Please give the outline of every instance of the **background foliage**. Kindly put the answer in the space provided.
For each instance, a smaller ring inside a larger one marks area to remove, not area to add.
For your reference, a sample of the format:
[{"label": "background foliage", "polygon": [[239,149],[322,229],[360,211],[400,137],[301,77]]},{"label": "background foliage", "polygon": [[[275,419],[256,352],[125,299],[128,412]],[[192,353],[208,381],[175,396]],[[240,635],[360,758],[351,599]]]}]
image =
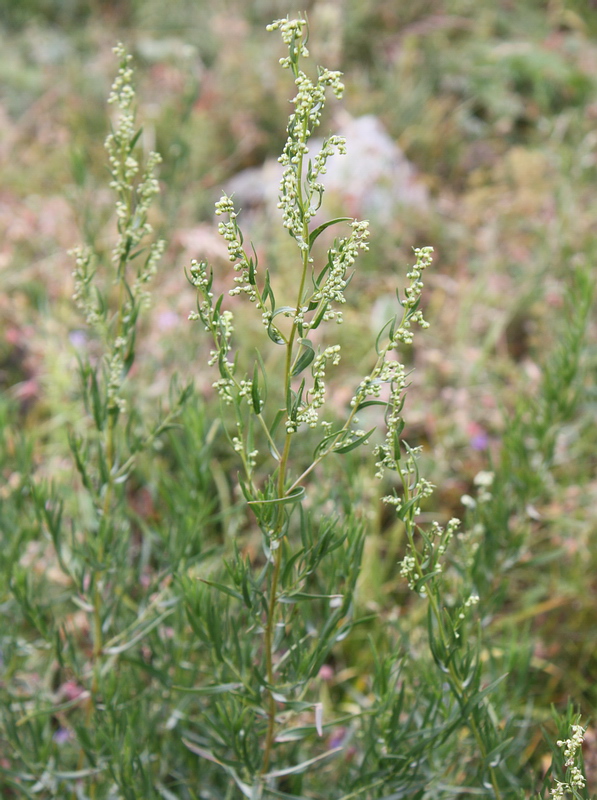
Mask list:
[{"label": "background foliage", "polygon": [[[230,177],[281,152],[289,89],[276,63],[283,50],[264,25],[291,10],[283,2],[170,2],[125,2],[29,0],[0,7],[0,164],[3,176],[0,200],[0,600],[5,623],[2,628],[0,775],[5,796],[67,796],[98,752],[111,764],[123,797],[222,797],[219,778],[171,733],[182,719],[195,719],[201,699],[172,687],[200,685],[207,678],[188,631],[188,608],[167,604],[172,563],[181,575],[214,568],[238,541],[251,558],[260,544],[240,507],[235,464],[213,422],[218,412],[207,365],[209,346],[186,319],[196,300],[182,273],[192,256],[223,265],[227,256],[213,224],[213,203]],[[509,674],[492,695],[498,718],[518,742],[512,792],[538,790],[552,756],[546,740],[557,731],[549,707],[565,711],[570,698],[585,719],[595,713],[595,657],[595,333],[592,297],[595,232],[597,12],[590,2],[427,0],[408,2],[309,2],[313,60],[343,71],[347,92],[342,106],[352,115],[375,114],[411,160],[431,197],[427,209],[407,208],[389,222],[371,219],[371,249],[363,258],[341,338],[361,376],[367,372],[368,345],[387,301],[412,258],[412,245],[433,244],[437,258],[426,282],[425,315],[433,325],[414,345],[404,437],[422,448],[421,472],[438,487],[425,513],[464,517],[472,536],[474,582],[480,594],[480,659],[490,679]],[[143,149],[162,153],[161,192],[150,221],[169,244],[154,283],[152,308],[141,324],[134,371],[139,419],[158,420],[161,397],[167,407],[172,375],[195,382],[196,393],[184,412],[184,436],[172,430],[140,458],[120,497],[128,538],[120,541],[117,618],[139,642],[105,686],[119,712],[95,727],[81,766],[78,754],[52,779],[52,766],[68,760],[62,730],[86,740],[75,660],[90,657],[89,610],[79,604],[63,568],[52,532],[60,526],[72,537],[93,524],[94,509],[73,469],[67,434],[87,436],[76,353],[98,354],[98,346],[74,308],[71,247],[83,238],[108,262],[114,241],[103,144],[108,128],[105,102],[114,73],[113,45],[121,39],[135,55]],[[388,676],[377,663],[389,649],[410,654],[417,668],[405,664],[404,683],[428,679],[423,606],[409,594],[398,565],[405,553],[404,530],[379,502],[371,466],[348,454],[344,462],[327,463],[312,503],[324,507],[331,497],[345,519],[354,512],[367,529],[355,615],[373,618],[338,646],[320,684],[321,702],[350,712],[387,694]],[[355,377],[340,364],[328,392],[338,406]],[[285,261],[285,239],[272,239],[266,254],[273,270]],[[588,730],[585,752],[590,784],[594,790],[594,739]],[[436,796],[451,796],[464,779],[454,767],[451,786],[435,784]],[[475,477],[485,471],[496,475],[487,499]],[[153,768],[132,757],[144,744],[156,757]],[[424,728],[432,701],[410,719],[413,729]],[[66,663],[55,658],[56,619]],[[173,764],[179,772],[161,774],[159,764]],[[249,320],[241,335],[257,337]],[[334,107],[323,125],[333,128]]]}]

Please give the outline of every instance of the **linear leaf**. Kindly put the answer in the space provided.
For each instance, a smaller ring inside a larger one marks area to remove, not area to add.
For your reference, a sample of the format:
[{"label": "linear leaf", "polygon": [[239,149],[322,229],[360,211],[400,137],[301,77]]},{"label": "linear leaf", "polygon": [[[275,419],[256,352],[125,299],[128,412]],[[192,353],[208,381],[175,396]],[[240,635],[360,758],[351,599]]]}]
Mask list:
[{"label": "linear leaf", "polygon": [[339,594],[333,594],[329,595],[323,594],[311,594],[299,591],[293,593],[279,596],[278,600],[282,603],[292,604],[298,600],[322,600],[343,599],[343,595]]},{"label": "linear leaf", "polygon": [[283,345],[287,344],[286,339],[282,335],[278,329],[269,321],[267,329],[267,333],[269,337],[274,343],[279,345]]},{"label": "linear leaf", "polygon": [[116,655],[126,651],[142,640],[145,636],[159,625],[163,620],[174,612],[174,609],[169,609],[153,620],[128,641],[121,645],[105,648],[104,652],[111,655]]},{"label": "linear leaf", "polygon": [[134,135],[130,142],[129,149],[129,155],[133,151],[143,131],[143,127],[141,126]]},{"label": "linear leaf", "polygon": [[355,413],[365,408],[372,406],[380,406],[387,407],[387,402],[379,400],[366,400],[356,405]]},{"label": "linear leaf", "polygon": [[358,437],[354,440],[348,444],[333,448],[333,452],[342,454],[347,453],[364,443],[375,430],[375,427]]},{"label": "linear leaf", "polygon": [[291,494],[280,498],[275,498],[267,500],[254,500],[248,501],[248,504],[277,505],[282,505],[299,501],[305,495],[305,491],[304,487],[297,487]]},{"label": "linear leaf", "polygon": [[257,363],[254,366],[253,379],[251,389],[251,395],[253,408],[256,414],[260,414],[263,407],[263,401],[259,389],[259,373]]},{"label": "linear leaf", "polygon": [[319,457],[322,451],[328,443],[332,441],[343,433],[343,428],[338,430],[326,436],[319,442],[314,451],[313,458],[315,459]]},{"label": "linear leaf", "polygon": [[243,684],[236,682],[221,684],[200,687],[185,687],[178,685],[173,685],[172,689],[183,692],[203,696],[208,696],[222,694],[242,688]]},{"label": "linear leaf", "polygon": [[300,774],[313,764],[332,756],[343,750],[343,747],[337,747],[309,760],[302,762],[297,765],[283,769],[270,772],[265,775],[264,778],[275,778],[293,774]]},{"label": "linear leaf", "polygon": [[380,342],[386,330],[392,326],[395,323],[396,317],[394,317],[386,322],[379,332],[379,333],[376,339],[375,347],[377,355],[381,355]]},{"label": "linear leaf", "polygon": [[291,372],[291,376],[294,377],[300,374],[305,368],[311,364],[315,356],[315,353],[313,345],[308,339],[300,339],[299,342],[305,349],[304,351],[297,360],[295,365]]},{"label": "linear leaf", "polygon": [[182,741],[185,746],[192,752],[207,760],[220,766],[231,776],[245,797],[250,798],[253,796],[252,789],[245,783],[241,781],[234,769],[218,759],[209,751],[195,744],[187,739],[183,738]]},{"label": "linear leaf", "polygon": [[60,779],[67,780],[79,779],[93,775],[99,774],[103,771],[102,768],[89,768],[85,769],[68,771],[56,771],[52,772],[52,776]]},{"label": "linear leaf", "polygon": [[18,727],[37,717],[41,717],[47,715],[49,716],[68,709],[82,703],[83,700],[87,699],[91,695],[87,690],[79,695],[73,700],[70,700],[66,702],[46,708],[38,709],[27,714],[16,722],[16,726]]},{"label": "linear leaf", "polygon": [[296,314],[296,308],[292,306],[283,306],[276,308],[272,315],[272,319],[281,314],[289,315],[289,317],[291,313],[292,315]]},{"label": "linear leaf", "polygon": [[243,603],[243,598],[240,593],[225,585],[217,582],[206,579],[200,579],[202,583],[204,583],[212,587],[221,592],[233,597]]},{"label": "linear leaf", "polygon": [[347,217],[339,217],[328,221],[319,226],[310,233],[309,238],[309,249],[311,249],[313,245],[316,240],[326,229],[332,225],[343,222],[351,222],[353,218]]}]

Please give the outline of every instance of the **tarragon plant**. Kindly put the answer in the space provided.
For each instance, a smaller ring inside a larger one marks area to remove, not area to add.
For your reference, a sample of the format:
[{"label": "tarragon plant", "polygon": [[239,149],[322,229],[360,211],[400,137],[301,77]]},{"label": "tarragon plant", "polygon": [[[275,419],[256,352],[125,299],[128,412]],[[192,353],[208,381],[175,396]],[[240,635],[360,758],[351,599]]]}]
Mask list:
[{"label": "tarragon plant", "polygon": [[[17,689],[3,708],[3,730],[10,730],[11,758],[5,765],[6,787],[18,787],[26,796],[112,798],[117,786],[132,785],[129,753],[118,742],[130,725],[130,712],[139,713],[140,704],[131,702],[140,682],[125,666],[125,661],[165,617],[162,592],[139,599],[139,559],[133,543],[134,519],[127,492],[140,459],[172,424],[189,396],[189,386],[179,390],[173,382],[170,410],[155,414],[137,402],[128,377],[134,363],[140,318],[149,298],[147,290],[166,243],[153,239],[148,213],[159,188],[155,172],[160,156],[150,152],[143,167],[135,121],[135,97],[131,59],[121,44],[114,49],[121,65],[108,101],[117,107],[115,124],[106,141],[112,189],[116,196],[116,240],[108,259],[89,246],[75,248],[74,299],[88,326],[78,358],[83,414],[68,421],[69,444],[77,476],[75,497],[55,482],[32,480],[31,487],[42,540],[51,542],[63,592],[56,601],[45,602],[46,591],[52,596],[53,586],[15,563],[10,584],[17,606],[37,638],[31,646],[47,683],[30,692]],[[82,617],[74,623],[74,611]]]},{"label": "tarragon plant", "polygon": [[[478,599],[472,586],[460,604],[447,611],[440,598],[442,557],[459,524],[452,519],[445,529],[436,522],[427,533],[417,525],[422,503],[433,487],[418,473],[417,451],[401,441],[407,372],[396,351],[413,340],[413,324],[427,327],[420,308],[423,272],[431,262],[432,247],[415,249],[415,264],[406,275],[409,283],[402,296],[397,293],[400,314],[388,321],[377,338],[371,371],[358,384],[343,419],[338,421],[338,409],[326,410],[326,375],[339,361],[342,351],[330,331],[327,341],[318,329],[341,323],[345,294],[359,252],[367,249],[368,222],[339,217],[314,226],[313,219],[321,208],[327,160],[346,152],[343,137],[327,136],[319,153],[309,150],[309,140],[320,123],[328,88],[339,98],[344,90],[338,72],[320,68],[314,81],[301,69],[301,59],[308,56],[306,21],[283,19],[268,27],[280,31],[289,53],[279,63],[293,75],[296,91],[280,162],[283,167],[279,198],[282,223],[295,243],[294,294],[280,300],[274,275],[260,265],[255,249],[246,251],[233,199],[224,195],[215,206],[234,275],[230,296],[244,295],[261,319],[265,338],[283,357],[266,362],[258,350],[250,369],[242,368],[248,356],[235,341],[235,315],[242,307],[215,296],[213,274],[205,262],[192,261],[189,280],[198,290],[197,309],[189,317],[200,322],[213,340],[210,363],[220,373],[213,385],[219,395],[228,438],[242,465],[240,488],[262,537],[263,558],[252,561],[238,549],[227,565],[227,582],[181,580],[191,624],[200,638],[210,648],[213,661],[213,693],[225,693],[228,700],[211,704],[204,714],[208,729],[187,740],[188,747],[204,758],[222,765],[248,798],[275,791],[285,777],[312,770],[317,761],[334,756],[341,748],[305,747],[339,720],[325,720],[313,686],[333,647],[353,628],[354,597],[365,532],[355,517],[330,519],[308,508],[307,491],[321,462],[367,445],[374,431],[360,429],[357,416],[365,407],[378,406],[385,420],[385,437],[374,447],[378,478],[394,473],[396,489],[382,500],[394,508],[407,534],[407,551],[400,569],[409,586],[429,601],[432,651],[459,706],[441,733],[460,724],[469,724],[481,758],[498,742],[491,740],[491,719],[479,708],[479,665],[471,649],[458,642],[463,619]],[[320,259],[315,256],[318,237],[331,226],[348,228]],[[304,435],[314,438],[311,460],[304,464],[298,440]],[[500,789],[493,765],[487,764],[487,781],[498,798]],[[371,787],[364,784],[358,795],[394,781],[388,772],[381,781],[378,774]],[[216,603],[216,594],[225,598],[224,604]]]},{"label": "tarragon plant", "polygon": [[[308,145],[322,118],[327,93],[342,96],[341,73],[320,68],[312,80],[300,65],[308,55],[306,21],[285,19],[273,22],[289,49],[280,64],[292,74],[296,89],[283,152],[279,203],[281,222],[291,239],[294,257],[282,276],[260,264],[255,250],[246,250],[233,199],[225,195],[215,204],[233,273],[228,295],[216,296],[214,274],[205,262],[192,261],[188,277],[197,290],[197,308],[191,315],[211,338],[209,361],[220,411],[207,436],[201,419],[205,409],[189,388],[173,391],[169,411],[156,414],[142,406],[140,378],[131,374],[147,287],[165,246],[150,239],[149,210],[157,190],[155,153],[141,170],[130,57],[119,45],[120,68],[111,97],[120,114],[106,142],[117,216],[117,240],[109,260],[85,247],[75,250],[75,299],[92,333],[80,357],[83,414],[70,425],[70,445],[78,480],[73,490],[33,478],[28,482],[38,520],[27,525],[27,538],[37,535],[54,577],[30,572],[20,559],[21,534],[15,535],[0,564],[3,609],[20,621],[25,635],[3,635],[0,692],[0,785],[2,796],[86,800],[231,800],[236,797],[353,800],[444,800],[469,795],[499,799],[528,797],[538,784],[519,756],[529,723],[514,710],[525,705],[524,679],[510,686],[476,611],[485,607],[489,513],[498,479],[486,470],[475,479],[476,524],[462,530],[457,518],[422,523],[433,487],[419,474],[419,451],[402,440],[408,375],[399,353],[426,324],[420,306],[423,273],[431,261],[431,247],[417,249],[393,318],[385,323],[372,348],[369,373],[355,384],[345,409],[333,408],[325,387],[342,354],[337,332],[357,257],[367,249],[368,223],[343,217],[319,223],[326,163],[345,152],[345,140],[332,134],[315,153]],[[334,495],[320,502],[328,465],[370,446],[370,461],[400,543],[394,582],[402,587],[369,628],[356,592],[370,517]],[[554,746],[555,797],[586,797],[580,747],[581,729],[572,727],[572,736]],[[217,430],[223,430],[238,467],[238,504],[218,502],[227,492],[227,463],[215,456]],[[134,490],[149,462],[157,512],[135,513]],[[255,312],[263,339],[255,351],[243,346],[238,319]],[[0,520],[23,520],[28,495],[23,494]],[[525,654],[513,648],[506,668],[525,676]],[[170,433],[162,454],[155,445],[177,416],[182,430]],[[367,655],[353,664],[351,642],[358,637]],[[377,429],[361,429],[358,417],[377,418]],[[331,686],[337,664],[348,675]],[[334,231],[339,235],[322,255],[322,244]]]}]

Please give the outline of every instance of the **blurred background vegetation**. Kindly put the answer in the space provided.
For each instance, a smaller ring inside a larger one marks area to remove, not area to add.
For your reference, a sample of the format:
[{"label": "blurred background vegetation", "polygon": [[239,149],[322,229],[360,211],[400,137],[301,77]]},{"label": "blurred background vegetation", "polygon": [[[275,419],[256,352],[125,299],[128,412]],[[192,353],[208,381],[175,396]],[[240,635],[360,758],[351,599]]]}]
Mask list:
[{"label": "blurred background vegetation", "polygon": [[[412,357],[412,386],[407,403],[405,439],[424,446],[424,474],[438,487],[429,509],[464,517],[461,495],[474,493],[473,477],[481,470],[496,471],[497,490],[482,522],[488,532],[487,587],[500,601],[487,608],[487,624],[494,626],[496,651],[517,638],[528,644],[532,679],[523,687],[541,721],[551,703],[564,706],[570,696],[589,717],[596,707],[597,443],[595,377],[597,353],[589,283],[578,277],[592,272],[597,250],[597,5],[587,0],[313,0],[307,2],[313,62],[344,71],[347,91],[342,107],[354,118],[373,114],[414,167],[416,185],[425,189],[425,204],[404,204],[391,218],[371,218],[372,246],[351,286],[357,302],[347,313],[340,339],[354,355],[350,376],[339,369],[335,398],[344,404],[343,386],[368,368],[365,360],[381,313],[412,259],[412,245],[434,245],[436,258],[424,300],[432,328],[418,339]],[[283,46],[264,29],[272,19],[302,10],[271,0],[29,0],[0,0],[0,383],[3,430],[0,497],[17,492],[27,469],[52,480],[70,475],[64,424],[77,413],[76,354],[87,338],[72,303],[72,261],[66,251],[82,239],[109,253],[112,198],[107,188],[103,143],[108,130],[105,100],[114,74],[113,44],[121,39],[136,57],[144,148],[162,153],[160,205],[152,224],[168,240],[138,361],[151,387],[147,403],[165,394],[173,372],[194,380],[208,411],[214,401],[202,337],[186,320],[195,300],[182,271],[193,256],[225,269],[225,253],[213,222],[213,201],[236,174],[278,155],[284,142],[289,97],[287,80],[277,65]],[[401,538],[376,505],[377,488],[370,467],[350,462],[354,495],[345,501],[370,503],[371,529],[361,587],[362,607],[380,611],[380,624],[405,597],[397,567]],[[130,498],[137,515],[151,522],[167,512],[164,497],[173,497],[147,463],[145,481]],[[273,238],[254,218],[256,245],[273,268],[284,259],[285,240]],[[226,458],[217,477],[221,505],[231,501]],[[539,728],[524,757],[531,759],[541,736]],[[334,129],[333,106],[321,129]]]}]

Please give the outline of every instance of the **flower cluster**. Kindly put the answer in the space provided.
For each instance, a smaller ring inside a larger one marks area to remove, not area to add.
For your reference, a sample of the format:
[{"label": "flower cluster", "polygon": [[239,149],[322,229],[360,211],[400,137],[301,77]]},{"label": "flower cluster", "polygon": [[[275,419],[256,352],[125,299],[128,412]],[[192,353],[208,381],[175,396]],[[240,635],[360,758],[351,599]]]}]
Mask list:
[{"label": "flower cluster", "polygon": [[[288,128],[290,132],[296,127],[296,123],[311,125],[311,129],[303,129],[305,138],[309,138],[313,131],[320,123],[322,110],[325,104],[325,90],[329,86],[337,98],[341,98],[345,87],[341,81],[342,73],[338,71],[332,71],[320,68],[317,81],[313,82],[304,72],[299,71],[295,81],[297,93],[291,102],[295,107],[295,113],[290,116]],[[292,151],[292,144],[301,140],[291,136],[286,144]],[[284,153],[288,153],[285,147]]]},{"label": "flower cluster", "polygon": [[325,374],[327,362],[329,362],[334,366],[338,365],[340,358],[340,345],[329,346],[315,357],[311,369],[313,380],[313,387],[307,391],[308,401],[299,408],[295,419],[289,419],[286,424],[287,433],[295,433],[300,424],[305,424],[309,427],[315,428],[319,420],[319,409],[324,405],[326,389],[325,384]]},{"label": "flower cluster", "polygon": [[289,68],[293,62],[297,62],[299,56],[308,57],[309,53],[303,40],[303,35],[306,30],[307,25],[306,20],[300,19],[291,19],[286,18],[276,20],[267,26],[266,30],[270,32],[280,30],[283,42],[291,46],[291,54],[287,57],[281,58],[279,62],[283,68]]},{"label": "flower cluster", "polygon": [[463,605],[463,608],[459,614],[459,619],[464,620],[466,616],[465,609],[468,609],[478,604],[480,600],[479,595],[475,593],[471,593]]},{"label": "flower cluster", "polygon": [[475,498],[467,494],[462,495],[461,502],[467,509],[474,510],[478,504],[483,504],[488,502],[493,497],[489,490],[493,484],[494,478],[494,473],[489,471],[481,471],[474,477],[473,482],[477,489],[477,496]]},{"label": "flower cluster", "polygon": [[461,605],[456,617],[453,620],[453,634],[456,639],[460,639],[460,629],[463,623],[467,618],[469,610],[480,603],[480,596],[474,591],[472,591],[467,598]]},{"label": "flower cluster", "polygon": [[120,394],[122,384],[124,375],[124,354],[123,352],[126,341],[120,336],[114,343],[114,349],[108,363],[108,371],[107,392],[108,408],[112,410],[116,409],[123,414],[126,410],[126,401]]},{"label": "flower cluster", "polygon": [[318,154],[314,157],[311,168],[308,176],[310,180],[315,180],[319,175],[327,173],[327,161],[334,153],[334,148],[337,149],[338,154],[342,155],[346,154],[346,140],[343,136],[333,135],[324,140],[322,147]]},{"label": "flower cluster", "polygon": [[87,323],[91,327],[96,327],[101,323],[103,316],[97,302],[97,295],[92,289],[92,282],[96,271],[92,265],[93,253],[89,247],[75,247],[68,253],[75,258],[75,268],[72,274],[74,278],[74,289],[73,298],[77,307],[83,314]]},{"label": "flower cluster", "polygon": [[[342,323],[342,312],[332,307],[332,303],[345,304],[344,290],[347,284],[346,276],[348,271],[355,263],[359,250],[368,251],[369,223],[366,221],[353,220],[352,225],[352,231],[349,237],[343,237],[328,251],[328,270],[325,281],[321,289],[313,295],[312,301],[317,302],[320,308],[324,309],[323,320],[334,320],[338,323]],[[313,316],[317,317],[317,309]]]},{"label": "flower cluster", "polygon": [[410,286],[405,290],[406,299],[402,302],[405,307],[413,308],[419,301],[423,287],[422,276],[423,271],[432,263],[432,259],[433,247],[424,247],[422,248],[415,248],[414,251],[416,258],[416,263],[407,274],[407,277],[411,282]]},{"label": "flower cluster", "polygon": [[245,255],[242,246],[242,235],[236,222],[237,215],[231,198],[224,194],[215,205],[215,212],[218,217],[224,214],[228,214],[229,222],[219,222],[218,228],[219,232],[228,243],[229,260],[232,262],[239,260],[244,260]]},{"label": "flower cluster", "polygon": [[400,575],[406,579],[408,584],[409,588],[414,589],[415,581],[419,576],[416,570],[416,560],[414,556],[410,555],[406,555],[400,563]]},{"label": "flower cluster", "polygon": [[132,56],[126,52],[124,45],[119,42],[113,49],[114,54],[120,59],[120,67],[111,89],[108,99],[109,104],[117,103],[124,109],[130,110],[133,104],[135,95],[132,85],[133,71],[131,64],[132,60]]},{"label": "flower cluster", "polygon": [[159,193],[159,185],[155,175],[156,168],[161,161],[161,156],[155,152],[149,153],[145,169],[136,191],[133,182],[141,167],[133,152],[137,136],[135,128],[133,73],[131,62],[132,58],[126,51],[122,44],[118,44],[113,50],[120,59],[120,68],[112,87],[108,102],[119,106],[119,116],[114,132],[108,135],[105,142],[112,179],[109,186],[116,191],[118,198],[115,205],[120,236],[112,253],[112,261],[118,265],[123,263],[145,235],[151,233],[152,229],[147,220],[147,214],[154,197]]},{"label": "flower cluster", "polygon": [[149,256],[144,265],[139,271],[133,285],[133,294],[143,306],[149,305],[150,299],[150,295],[145,288],[147,283],[152,279],[157,270],[157,264],[163,256],[166,244],[165,240],[159,240],[150,245],[150,249]]},{"label": "flower cluster", "polygon": [[302,235],[302,220],[301,207],[299,201],[299,182],[296,169],[288,166],[283,173],[280,185],[280,200],[277,207],[283,211],[283,225],[292,234],[300,239],[300,245],[309,248]]},{"label": "flower cluster", "polygon": [[455,533],[461,523],[459,519],[454,517],[449,520],[445,528],[434,521],[431,527],[431,535],[439,542],[438,547],[438,552],[441,556],[445,552]]},{"label": "flower cluster", "polygon": [[[425,580],[420,591],[421,596],[425,596],[427,591],[426,586],[429,576],[438,576],[442,573],[443,569],[440,559],[445,552],[456,531],[460,524],[460,520],[453,518],[444,527],[433,521],[428,535],[424,537],[424,543],[420,553],[415,548],[413,539],[410,535],[407,547],[407,552],[401,563],[400,575],[406,579],[410,589],[415,589],[417,581]],[[472,592],[464,603],[461,609],[467,609],[479,602],[478,594]],[[384,502],[395,505],[398,513],[403,505],[403,501],[395,496],[381,498]],[[423,492],[430,492],[431,486],[427,482]],[[465,619],[465,615],[461,612],[459,616],[459,620]],[[420,513],[420,509],[415,509],[415,514]],[[414,493],[412,497],[418,497]],[[455,632],[457,639],[459,634]]]},{"label": "flower cluster", "polygon": [[[386,362],[388,366],[396,365],[396,373],[397,381],[392,386],[388,403],[388,412],[386,416],[386,432],[384,444],[378,445],[374,450],[374,455],[379,459],[376,463],[376,477],[382,479],[385,469],[394,471],[398,470],[398,461],[400,457],[400,448],[399,435],[403,426],[401,412],[403,399],[402,394],[405,384],[404,366],[396,362]],[[378,379],[383,382],[383,371]],[[410,470],[408,459],[405,468]],[[372,393],[376,394],[375,387]]]},{"label": "flower cluster", "polygon": [[581,750],[584,739],[585,729],[579,725],[572,725],[570,738],[556,741],[559,748],[564,748],[565,765],[569,770],[567,783],[556,780],[556,787],[551,790],[552,800],[562,800],[568,791],[575,793],[575,790],[582,789],[586,785],[586,781],[582,771],[577,763],[578,753]]},{"label": "flower cluster", "polygon": [[232,393],[234,386],[233,380],[229,378],[223,378],[212,383],[212,387],[216,390],[221,400],[227,405],[233,404],[234,397]]},{"label": "flower cluster", "polygon": [[228,217],[228,222],[220,222],[218,226],[219,232],[227,242],[229,260],[234,263],[234,270],[238,273],[234,279],[236,286],[228,292],[231,297],[245,293],[251,302],[256,302],[258,308],[264,308],[256,284],[255,274],[257,263],[249,258],[243,248],[243,236],[237,222],[237,213],[231,198],[224,194],[215,205],[215,213],[219,216],[225,213]]},{"label": "flower cluster", "polygon": [[352,408],[364,400],[368,397],[380,398],[381,393],[381,389],[384,384],[391,384],[393,388],[393,399],[396,405],[400,394],[407,386],[405,366],[396,360],[387,360],[384,358],[379,366],[374,369],[371,374],[365,377],[360,383],[354,396],[351,401]]},{"label": "flower cluster", "polygon": [[240,437],[236,436],[231,438],[231,440],[234,451],[240,455],[249,470],[253,469],[256,465],[259,452],[257,449],[251,450],[250,452],[246,452],[246,446]]},{"label": "flower cluster", "polygon": [[278,206],[283,211],[283,224],[306,253],[309,249],[306,234],[308,222],[315,214],[321,202],[324,187],[317,180],[319,175],[325,173],[327,160],[333,153],[335,148],[341,153],[345,153],[345,141],[340,136],[332,136],[326,140],[320,152],[314,159],[307,173],[307,179],[304,189],[301,183],[303,158],[308,154],[308,141],[321,121],[321,116],[326,100],[326,89],[331,88],[335,96],[340,98],[344,90],[340,72],[320,68],[315,82],[296,66],[299,55],[309,55],[302,39],[306,24],[304,20],[279,20],[268,26],[268,30],[282,29],[283,40],[291,45],[291,54],[280,62],[286,67],[293,67],[297,92],[292,101],[295,111],[290,116],[287,128],[288,137],[279,161],[285,167],[280,184],[280,200]]},{"label": "flower cluster", "polygon": [[[225,309],[214,322],[214,332],[218,347],[217,351],[211,351],[211,357],[209,363],[210,366],[215,364],[219,360],[223,360],[231,350],[231,337],[234,330],[233,323],[233,316],[231,311]],[[225,365],[232,375],[234,365],[229,362],[225,361]]]},{"label": "flower cluster", "polygon": [[134,356],[135,322],[140,309],[148,304],[149,296],[146,287],[155,273],[157,264],[165,249],[165,242],[161,240],[150,244],[145,261],[139,259],[134,280],[129,274],[132,260],[143,238],[153,230],[147,220],[150,205],[160,188],[154,172],[161,159],[158,153],[150,153],[141,176],[141,166],[135,155],[135,147],[138,137],[135,127],[135,120],[132,58],[120,43],[114,50],[120,61],[119,71],[114,81],[108,102],[118,106],[119,115],[113,131],[105,141],[111,176],[111,187],[118,194],[115,203],[118,237],[112,252],[112,262],[115,268],[115,281],[127,290],[120,293],[119,307],[116,314],[110,313],[109,298],[92,285],[95,272],[92,250],[88,248],[77,248],[71,252],[75,259],[75,269],[73,273],[75,281],[74,299],[89,325],[95,328],[106,342],[108,349],[105,355],[104,371],[107,408],[113,412],[125,412],[126,404],[121,394],[124,381]]},{"label": "flower cluster", "polygon": [[[213,304],[212,277],[207,275],[207,264],[193,259],[191,263],[189,280],[191,284],[197,288],[199,297],[196,311],[189,312],[189,320],[201,320],[206,330],[212,334],[215,348],[211,350],[208,365],[213,366],[219,364],[221,376],[219,380],[212,383],[212,387],[217,391],[220,398],[227,405],[234,402],[234,389],[238,387],[234,378],[234,363],[230,362],[227,357],[232,348],[231,340],[234,329],[232,312],[229,310],[219,311],[220,302]],[[250,393],[250,383],[245,383],[241,386],[242,396]]]}]

